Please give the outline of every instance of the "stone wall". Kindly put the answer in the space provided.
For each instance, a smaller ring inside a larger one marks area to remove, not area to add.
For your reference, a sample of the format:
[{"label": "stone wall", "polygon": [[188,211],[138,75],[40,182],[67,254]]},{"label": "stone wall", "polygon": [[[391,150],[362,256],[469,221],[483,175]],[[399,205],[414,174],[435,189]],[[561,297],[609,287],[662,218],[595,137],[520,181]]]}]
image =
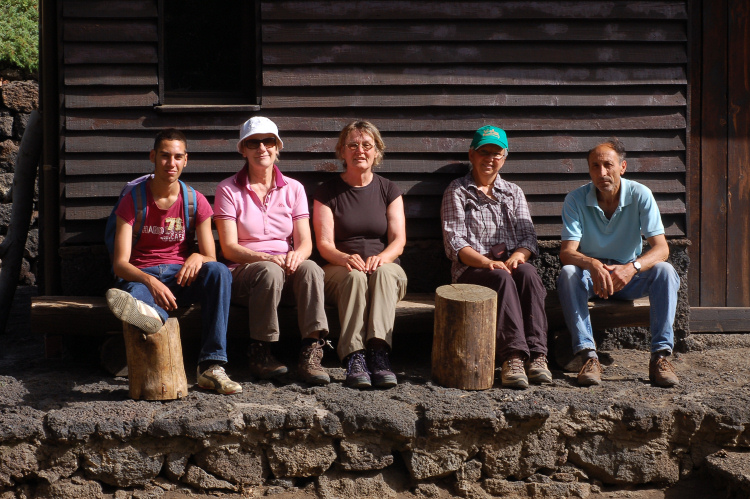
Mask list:
[{"label": "stone wall", "polygon": [[[38,108],[39,103],[38,92],[38,85],[36,81],[7,81],[0,73],[0,241],[7,234],[11,216],[12,200],[12,188],[16,159],[21,140],[32,111]],[[32,285],[36,283],[39,235],[38,222],[38,181],[34,198],[34,204],[31,225],[23,260],[19,285]]]}]

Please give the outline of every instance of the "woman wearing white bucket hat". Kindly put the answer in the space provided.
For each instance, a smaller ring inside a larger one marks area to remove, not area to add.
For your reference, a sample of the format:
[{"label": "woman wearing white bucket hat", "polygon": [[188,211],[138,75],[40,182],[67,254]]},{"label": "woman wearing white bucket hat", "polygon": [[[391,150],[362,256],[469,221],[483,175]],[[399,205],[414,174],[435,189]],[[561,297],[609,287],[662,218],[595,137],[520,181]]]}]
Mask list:
[{"label": "woman wearing white bucket hat", "polygon": [[283,146],[276,124],[264,117],[252,117],[241,128],[237,149],[246,161],[240,172],[218,184],[215,199],[214,216],[224,257],[232,262],[230,268],[233,276],[232,302],[249,307],[251,340],[249,351],[251,373],[257,378],[265,379],[276,378],[287,373],[288,369],[271,355],[270,344],[280,339],[277,307],[281,301],[296,301],[299,327],[304,339],[297,373],[306,382],[312,384],[327,384],[331,380],[320,364],[323,355],[324,337],[329,333],[324,307],[323,270],[309,259],[312,249],[307,198],[302,184],[283,175],[275,163]]}]

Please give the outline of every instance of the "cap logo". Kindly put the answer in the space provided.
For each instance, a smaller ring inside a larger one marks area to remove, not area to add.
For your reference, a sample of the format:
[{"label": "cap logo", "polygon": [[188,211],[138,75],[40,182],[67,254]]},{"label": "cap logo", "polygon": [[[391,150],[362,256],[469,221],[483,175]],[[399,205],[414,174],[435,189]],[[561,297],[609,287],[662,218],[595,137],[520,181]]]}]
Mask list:
[{"label": "cap logo", "polygon": [[495,137],[499,139],[500,137],[498,132],[493,128],[489,129],[487,129],[482,132],[483,137],[490,136],[490,135]]}]

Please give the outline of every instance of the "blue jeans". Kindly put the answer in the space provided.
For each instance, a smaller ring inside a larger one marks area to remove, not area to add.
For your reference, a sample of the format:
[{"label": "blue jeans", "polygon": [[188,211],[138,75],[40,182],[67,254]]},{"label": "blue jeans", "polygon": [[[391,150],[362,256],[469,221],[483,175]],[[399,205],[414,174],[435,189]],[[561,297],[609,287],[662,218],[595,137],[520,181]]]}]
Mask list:
[{"label": "blue jeans", "polygon": [[[175,278],[182,266],[177,264],[166,264],[140,269],[142,271],[157,278],[169,288],[175,296],[178,306],[188,306],[199,301],[201,306],[202,326],[201,349],[198,362],[209,361],[227,362],[226,337],[230,304],[232,275],[224,263],[208,262],[203,264],[196,279],[190,286],[184,287],[178,285]],[[165,321],[169,316],[167,312],[156,304],[150,290],[143,284],[119,279],[117,285],[137,299],[153,307]]]},{"label": "blue jeans", "polygon": [[[623,289],[613,294],[610,299],[632,300],[649,295],[650,307],[651,353],[665,350],[671,353],[674,343],[673,327],[680,279],[670,263],[660,262],[650,269],[636,274]],[[558,294],[566,324],[571,335],[573,352],[577,353],[585,349],[596,349],[587,303],[589,299],[595,296],[593,282],[588,271],[573,265],[564,265],[557,281]]]}]

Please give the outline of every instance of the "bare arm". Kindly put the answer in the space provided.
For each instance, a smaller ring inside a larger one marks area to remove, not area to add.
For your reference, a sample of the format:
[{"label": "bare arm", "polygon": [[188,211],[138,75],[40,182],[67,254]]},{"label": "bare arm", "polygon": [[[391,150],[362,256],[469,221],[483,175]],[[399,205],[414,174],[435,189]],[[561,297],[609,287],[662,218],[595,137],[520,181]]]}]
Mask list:
[{"label": "bare arm", "polygon": [[238,241],[237,225],[235,221],[231,220],[215,219],[216,223],[221,247],[224,257],[236,263],[253,263],[263,261],[272,261],[282,267],[285,267],[285,255],[271,255],[266,253],[253,251],[240,245]]},{"label": "bare arm", "polygon": [[365,263],[367,271],[371,272],[375,270],[380,266],[387,263],[391,263],[402,254],[406,241],[405,219],[403,197],[401,195],[388,205],[386,213],[388,228],[388,244],[384,250],[377,255],[369,257]]},{"label": "bare arm", "polygon": [[360,255],[351,255],[338,250],[335,245],[334,230],[334,219],[332,211],[329,207],[316,200],[314,201],[313,224],[316,236],[316,244],[319,252],[323,258],[331,264],[346,267],[350,272],[353,268],[361,271],[365,271],[365,263]]},{"label": "bare arm", "polygon": [[196,226],[196,235],[198,242],[199,253],[191,253],[176,276],[177,283],[182,286],[189,286],[195,281],[202,266],[206,262],[216,261],[215,244],[211,228],[211,219],[207,218]]},{"label": "bare arm", "polygon": [[154,298],[156,304],[168,311],[177,308],[176,300],[173,294],[166,285],[154,277],[143,272],[129,262],[132,249],[132,243],[133,227],[120,217],[117,217],[116,224],[116,230],[113,261],[113,268],[116,275],[126,281],[143,283],[148,288]]},{"label": "bare arm", "polygon": [[312,242],[310,228],[310,223],[308,218],[302,218],[293,222],[293,231],[294,249],[288,252],[285,258],[285,270],[288,275],[294,273],[301,262],[309,258],[312,251]]}]

